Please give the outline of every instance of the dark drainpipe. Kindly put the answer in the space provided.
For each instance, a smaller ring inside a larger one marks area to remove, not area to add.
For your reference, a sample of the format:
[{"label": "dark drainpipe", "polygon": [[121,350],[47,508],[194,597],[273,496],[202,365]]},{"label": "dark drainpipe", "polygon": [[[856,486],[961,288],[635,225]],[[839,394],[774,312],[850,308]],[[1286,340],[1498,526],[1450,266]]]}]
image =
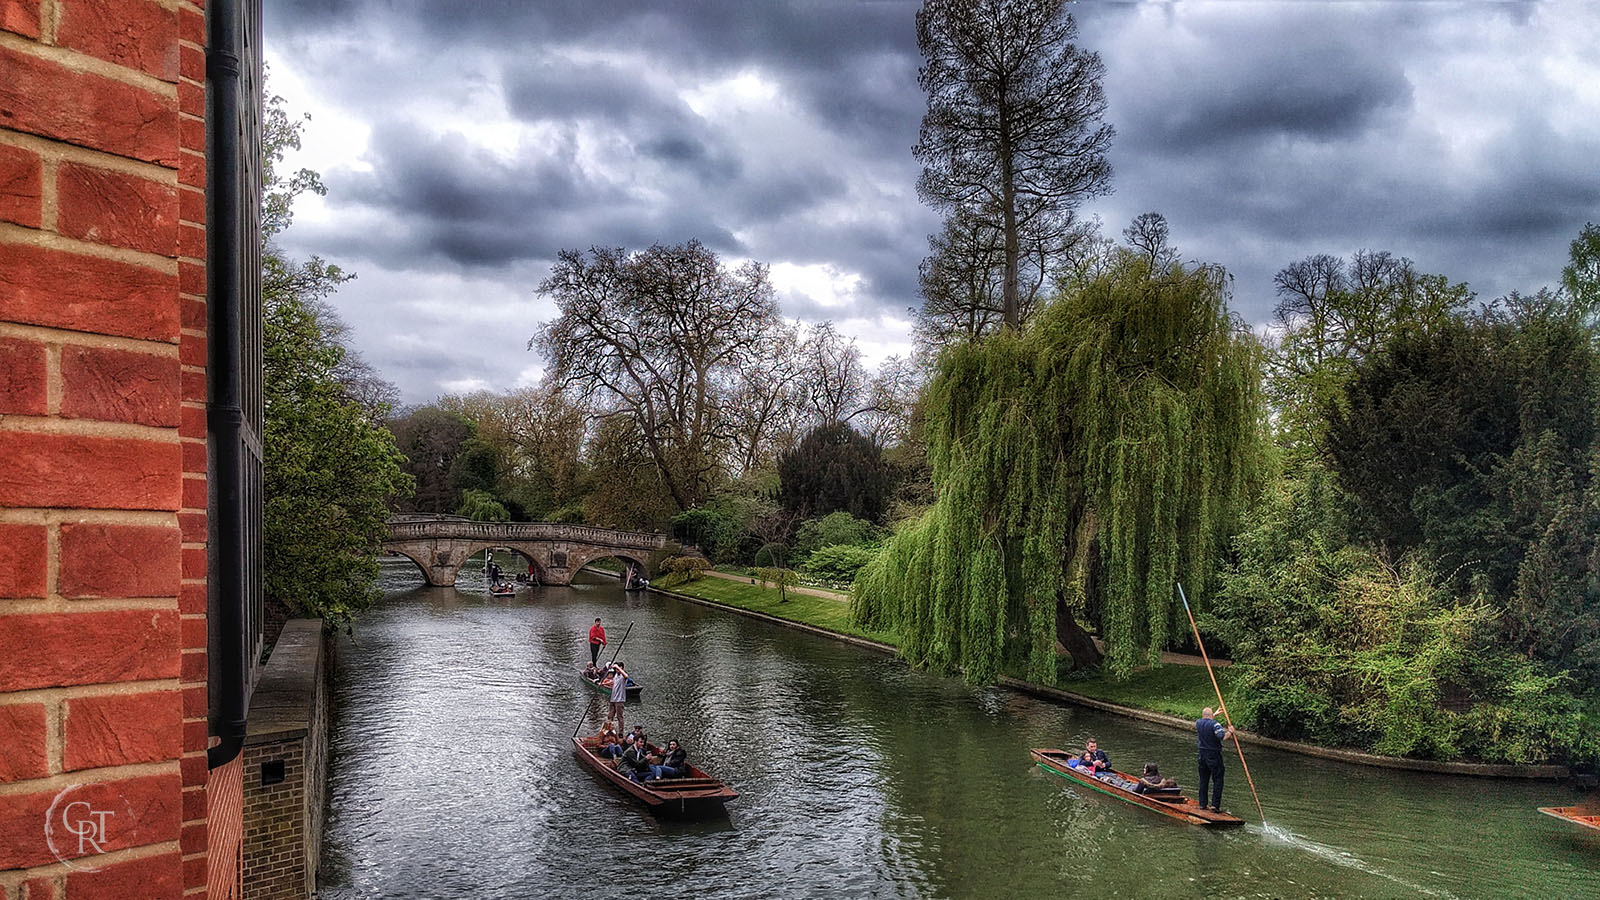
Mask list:
[{"label": "dark drainpipe", "polygon": [[221,740],[208,751],[208,767],[214,770],[238,757],[245,736],[247,707],[246,614],[246,512],[244,508],[241,315],[242,256],[239,241],[244,232],[240,194],[244,182],[238,128],[241,90],[239,44],[241,10],[238,0],[212,0],[207,6],[210,39],[207,51],[208,107],[207,183],[208,293],[211,396],[207,416],[215,457],[209,480],[215,491],[214,520],[215,553],[211,577],[218,580],[211,611],[216,637],[208,651],[216,656],[215,676],[219,682],[210,716],[210,731]]}]

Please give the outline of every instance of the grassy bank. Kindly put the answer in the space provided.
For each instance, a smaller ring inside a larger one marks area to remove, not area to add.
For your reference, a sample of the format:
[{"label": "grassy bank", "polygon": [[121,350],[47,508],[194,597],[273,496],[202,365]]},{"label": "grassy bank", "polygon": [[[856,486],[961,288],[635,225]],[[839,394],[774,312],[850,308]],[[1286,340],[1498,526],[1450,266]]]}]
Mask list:
[{"label": "grassy bank", "polygon": [[790,592],[787,602],[780,601],[777,589],[717,578],[704,577],[664,589],[845,634],[890,644],[898,644],[892,633],[861,629],[849,623],[849,604],[836,600]]},{"label": "grassy bank", "polygon": [[[1058,688],[1109,702],[1187,718],[1193,718],[1202,707],[1215,705],[1215,694],[1203,666],[1169,665],[1136,672],[1126,681],[1113,682],[1097,674],[1063,678]],[[779,602],[777,590],[745,583],[703,577],[668,589],[681,593],[849,635],[897,645],[896,635],[890,633],[865,630],[850,624],[848,604],[840,601],[791,593],[788,602]],[[1217,672],[1227,698],[1232,702],[1227,669]]]}]

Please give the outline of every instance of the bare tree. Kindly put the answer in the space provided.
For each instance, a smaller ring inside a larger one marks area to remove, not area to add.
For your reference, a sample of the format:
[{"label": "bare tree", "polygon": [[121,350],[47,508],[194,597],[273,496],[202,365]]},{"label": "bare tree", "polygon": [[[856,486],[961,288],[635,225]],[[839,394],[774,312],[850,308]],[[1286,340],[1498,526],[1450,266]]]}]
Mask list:
[{"label": "bare tree", "polygon": [[740,373],[728,411],[733,451],[732,468],[739,474],[772,467],[780,453],[794,444],[803,428],[805,403],[803,384],[806,374],[800,356],[798,327],[779,322],[763,340],[763,347]]},{"label": "bare tree", "polygon": [[1178,251],[1170,242],[1169,227],[1163,215],[1153,211],[1140,214],[1123,231],[1124,238],[1131,249],[1148,261],[1152,272],[1165,270],[1178,261]]},{"label": "bare tree", "polygon": [[846,339],[839,335],[831,322],[823,322],[812,327],[801,347],[804,401],[815,424],[824,425],[850,421],[864,409],[868,388],[868,377],[854,339]]},{"label": "bare tree", "polygon": [[543,351],[551,362],[551,381],[600,417],[627,417],[677,507],[685,510],[703,499],[722,477],[732,430],[726,412],[739,372],[758,356],[779,317],[766,267],[752,261],[730,272],[705,246],[695,241],[675,246],[658,245],[634,254],[622,249],[592,249],[588,255],[565,249],[539,291],[556,302],[559,318],[544,325],[529,345]]},{"label": "bare tree", "polygon": [[1104,69],[1098,55],[1075,46],[1076,26],[1061,0],[927,0],[917,18],[918,41],[925,61],[918,78],[929,99],[915,154],[924,167],[917,189],[926,203],[985,223],[1001,239],[1001,321],[1006,327],[1019,328],[1022,320],[1020,277],[1024,246],[1031,241],[1046,248],[1061,244],[1074,227],[1073,211],[1083,199],[1107,192],[1111,172],[1105,156],[1115,131],[1100,121],[1107,105],[1100,82]]},{"label": "bare tree", "polygon": [[887,358],[880,364],[870,383],[866,407],[853,423],[855,427],[882,447],[893,447],[905,440],[909,432],[912,413],[921,390],[928,380],[928,365],[915,358],[895,355]]}]

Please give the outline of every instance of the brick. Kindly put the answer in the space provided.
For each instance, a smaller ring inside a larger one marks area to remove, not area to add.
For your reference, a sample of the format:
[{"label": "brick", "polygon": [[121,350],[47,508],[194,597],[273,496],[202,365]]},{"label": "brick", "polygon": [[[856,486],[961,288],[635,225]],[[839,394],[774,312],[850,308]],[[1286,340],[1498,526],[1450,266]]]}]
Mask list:
[{"label": "brick", "polygon": [[46,349],[42,343],[0,337],[0,414],[44,415],[47,410],[47,382]]},{"label": "brick", "polygon": [[194,259],[204,259],[207,251],[206,240],[206,231],[203,225],[180,224],[177,229],[178,237],[178,254],[184,257]]},{"label": "brick", "polygon": [[185,884],[190,889],[206,887],[208,883],[207,879],[208,873],[208,861],[206,856],[198,856],[183,860]]},{"label": "brick", "polygon": [[[207,306],[205,300],[198,297],[184,297],[180,299],[181,319],[181,327],[190,329],[201,330],[207,328]],[[180,272],[182,267],[190,264],[180,262]],[[180,293],[188,293],[183,290],[180,285]]]},{"label": "brick", "polygon": [[179,184],[190,187],[203,190],[206,186],[207,181],[206,162],[202,154],[191,152],[185,152],[180,154],[178,162]]},{"label": "brick", "polygon": [[177,852],[169,852],[102,867],[96,872],[83,871],[70,872],[67,877],[67,895],[73,900],[126,900],[137,897],[141,900],[179,900],[183,892],[183,872],[181,855]]},{"label": "brick", "polygon": [[[186,543],[204,543],[207,539],[207,515],[203,513],[179,513],[179,523],[182,540]],[[185,448],[193,446],[201,446],[193,444],[186,444]]]},{"label": "brick", "polygon": [[145,266],[77,254],[63,250],[21,244],[0,246],[0,254],[6,261],[0,272],[0,319],[20,323],[167,342],[177,341],[179,324],[175,277]]},{"label": "brick", "polygon": [[20,887],[19,900],[56,900],[55,879],[51,877],[40,877],[24,882]]},{"label": "brick", "polygon": [[208,606],[207,585],[203,584],[186,584],[181,587],[179,595],[179,611],[183,614],[203,614],[208,612]]},{"label": "brick", "polygon": [[[196,404],[203,404],[207,402],[208,396],[208,387],[205,371],[190,367],[180,373],[180,388],[179,395],[183,401]],[[201,471],[203,468],[192,471]]]},{"label": "brick", "polygon": [[180,625],[180,638],[181,646],[185,649],[206,649],[208,642],[208,630],[207,620],[202,617],[182,619]]},{"label": "brick", "polygon": [[185,855],[203,852],[206,848],[206,828],[204,822],[183,825],[180,840],[180,849]]},{"label": "brick", "polygon": [[182,551],[182,578],[187,579],[202,579],[206,577],[208,569],[208,556],[206,547],[199,548],[187,548]]},{"label": "brick", "polygon": [[181,450],[178,444],[129,439],[0,431],[0,456],[7,464],[0,467],[0,506],[19,507],[176,510],[181,498]]},{"label": "brick", "polygon": [[[42,827],[54,802],[57,806],[52,821],[56,848],[65,859],[77,858],[94,852],[92,845],[79,852],[77,839],[67,828],[82,821],[83,810],[107,811],[105,832],[99,846],[102,853],[178,839],[181,781],[175,772],[133,778],[85,784],[22,794],[0,794],[0,870],[49,864],[58,861]],[[111,896],[126,898],[151,896],[140,888]],[[74,900],[84,896],[109,896],[68,890]],[[69,805],[73,805],[77,818],[63,819]]]},{"label": "brick", "polygon": [[[182,449],[183,470],[186,474],[193,473],[202,473],[207,471],[207,445],[198,441],[186,440],[181,443]],[[185,526],[186,541],[192,540],[188,536],[187,526]],[[203,520],[199,525],[204,526]],[[202,508],[197,506],[191,508]]]},{"label": "brick", "polygon": [[[203,192],[185,187],[178,192],[179,217],[181,221],[202,225],[206,223],[206,199]],[[204,268],[189,263],[191,267],[200,268],[201,281],[197,290],[185,285],[184,290],[196,294],[204,293]],[[201,120],[188,120],[199,122]]]},{"label": "brick", "polygon": [[208,690],[205,685],[197,685],[182,688],[182,712],[185,718],[205,718],[209,711],[209,703]]},{"label": "brick", "polygon": [[0,616],[0,692],[60,686],[171,678],[179,675],[178,615],[168,610],[114,610],[86,613],[21,614]]},{"label": "brick", "polygon": [[58,590],[62,596],[72,598],[109,597],[175,597],[179,591],[181,563],[181,532],[174,526],[143,526],[91,524],[66,524],[61,527],[60,568]]},{"label": "brick", "polygon": [[91,73],[71,70],[50,61],[6,47],[0,47],[0,70],[7,74],[0,82],[0,127],[62,141],[173,168],[179,160],[176,103],[142,88]]},{"label": "brick", "polygon": [[[184,478],[183,483],[182,500],[184,509],[202,509],[207,507],[208,489],[206,478]],[[191,562],[187,557],[184,561],[184,578],[197,578],[204,577],[205,571],[204,564],[200,565],[197,571],[190,573]]]},{"label": "brick", "polygon": [[183,682],[197,683],[206,681],[208,674],[208,665],[207,654],[203,649],[181,652],[180,677]]},{"label": "brick", "polygon": [[0,742],[0,783],[44,777],[49,774],[46,709],[43,704],[35,703],[0,705],[0,734],[5,736]]},{"label": "brick", "polygon": [[58,202],[57,231],[68,237],[169,256],[176,253],[178,220],[178,194],[175,186],[119,172],[63,162],[57,173]]},{"label": "brick", "polygon": [[[0,145],[0,221],[9,222],[32,228],[41,227],[42,177],[42,164],[37,154],[23,148]],[[4,15],[4,0],[0,0],[0,16]]]},{"label": "brick", "polygon": [[0,0],[0,30],[6,31],[37,39],[41,34],[41,0]]},{"label": "brick", "polygon": [[137,694],[74,698],[64,703],[64,730],[63,767],[67,771],[176,759],[182,751],[181,697],[176,690]]},{"label": "brick", "polygon": [[0,598],[41,598],[45,596],[47,557],[47,529],[41,525],[13,524],[0,523]]},{"label": "brick", "polygon": [[206,784],[208,771],[206,758],[204,754],[186,755],[180,762],[183,786],[202,786]]},{"label": "brick", "polygon": [[207,790],[203,788],[184,788],[182,802],[182,813],[184,822],[205,818],[207,814]]},{"label": "brick", "polygon": [[182,113],[198,117],[205,117],[207,113],[207,107],[204,86],[200,83],[184,80],[180,80],[178,88],[179,108]]},{"label": "brick", "polygon": [[177,82],[179,66],[178,23],[176,12],[153,2],[129,2],[125,0],[58,0],[60,20],[55,41],[60,45],[115,64],[139,70],[168,82]]},{"label": "brick", "polygon": [[182,335],[179,346],[179,359],[182,364],[197,367],[205,367],[208,361],[207,353],[208,343],[206,338],[193,335]]},{"label": "brick", "polygon": [[91,347],[70,346],[63,348],[61,360],[62,396],[61,416],[175,428],[179,423],[180,365],[175,357]]},{"label": "brick", "polygon": [[[206,411],[204,407],[195,405],[184,405],[180,411],[180,426],[179,431],[180,437],[186,438],[203,439],[208,438],[208,427]],[[185,338],[186,342],[191,339]]]}]

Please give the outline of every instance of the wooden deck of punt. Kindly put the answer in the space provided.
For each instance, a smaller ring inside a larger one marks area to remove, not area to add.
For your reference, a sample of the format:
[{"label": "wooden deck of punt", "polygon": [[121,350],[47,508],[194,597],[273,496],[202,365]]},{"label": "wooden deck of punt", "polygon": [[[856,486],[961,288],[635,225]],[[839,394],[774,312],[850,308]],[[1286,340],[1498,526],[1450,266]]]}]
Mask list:
[{"label": "wooden deck of punt", "polygon": [[[1240,827],[1245,820],[1227,813],[1216,812],[1198,805],[1192,798],[1179,794],[1139,794],[1100,780],[1087,773],[1068,766],[1066,761],[1077,754],[1057,749],[1034,748],[1030,752],[1041,768],[1101,793],[1190,824],[1213,828]],[[1116,774],[1131,782],[1137,779],[1116,771]]]},{"label": "wooden deck of punt", "polygon": [[632,781],[617,770],[615,761],[598,756],[598,736],[572,738],[579,759],[610,782],[646,804],[655,815],[666,817],[691,817],[712,816],[724,813],[724,804],[738,796],[736,792],[720,781],[691,763],[689,776],[677,779],[660,779],[642,783]]},{"label": "wooden deck of punt", "polygon": [[1537,809],[1542,813],[1590,829],[1600,830],[1600,816],[1596,810],[1577,807],[1546,807]]},{"label": "wooden deck of punt", "polygon": [[[580,671],[579,676],[585,683],[609,696],[611,690],[611,686],[589,678]],[[630,700],[635,700],[639,698],[642,690],[642,685],[636,682],[628,686],[627,691],[627,698]]]}]

